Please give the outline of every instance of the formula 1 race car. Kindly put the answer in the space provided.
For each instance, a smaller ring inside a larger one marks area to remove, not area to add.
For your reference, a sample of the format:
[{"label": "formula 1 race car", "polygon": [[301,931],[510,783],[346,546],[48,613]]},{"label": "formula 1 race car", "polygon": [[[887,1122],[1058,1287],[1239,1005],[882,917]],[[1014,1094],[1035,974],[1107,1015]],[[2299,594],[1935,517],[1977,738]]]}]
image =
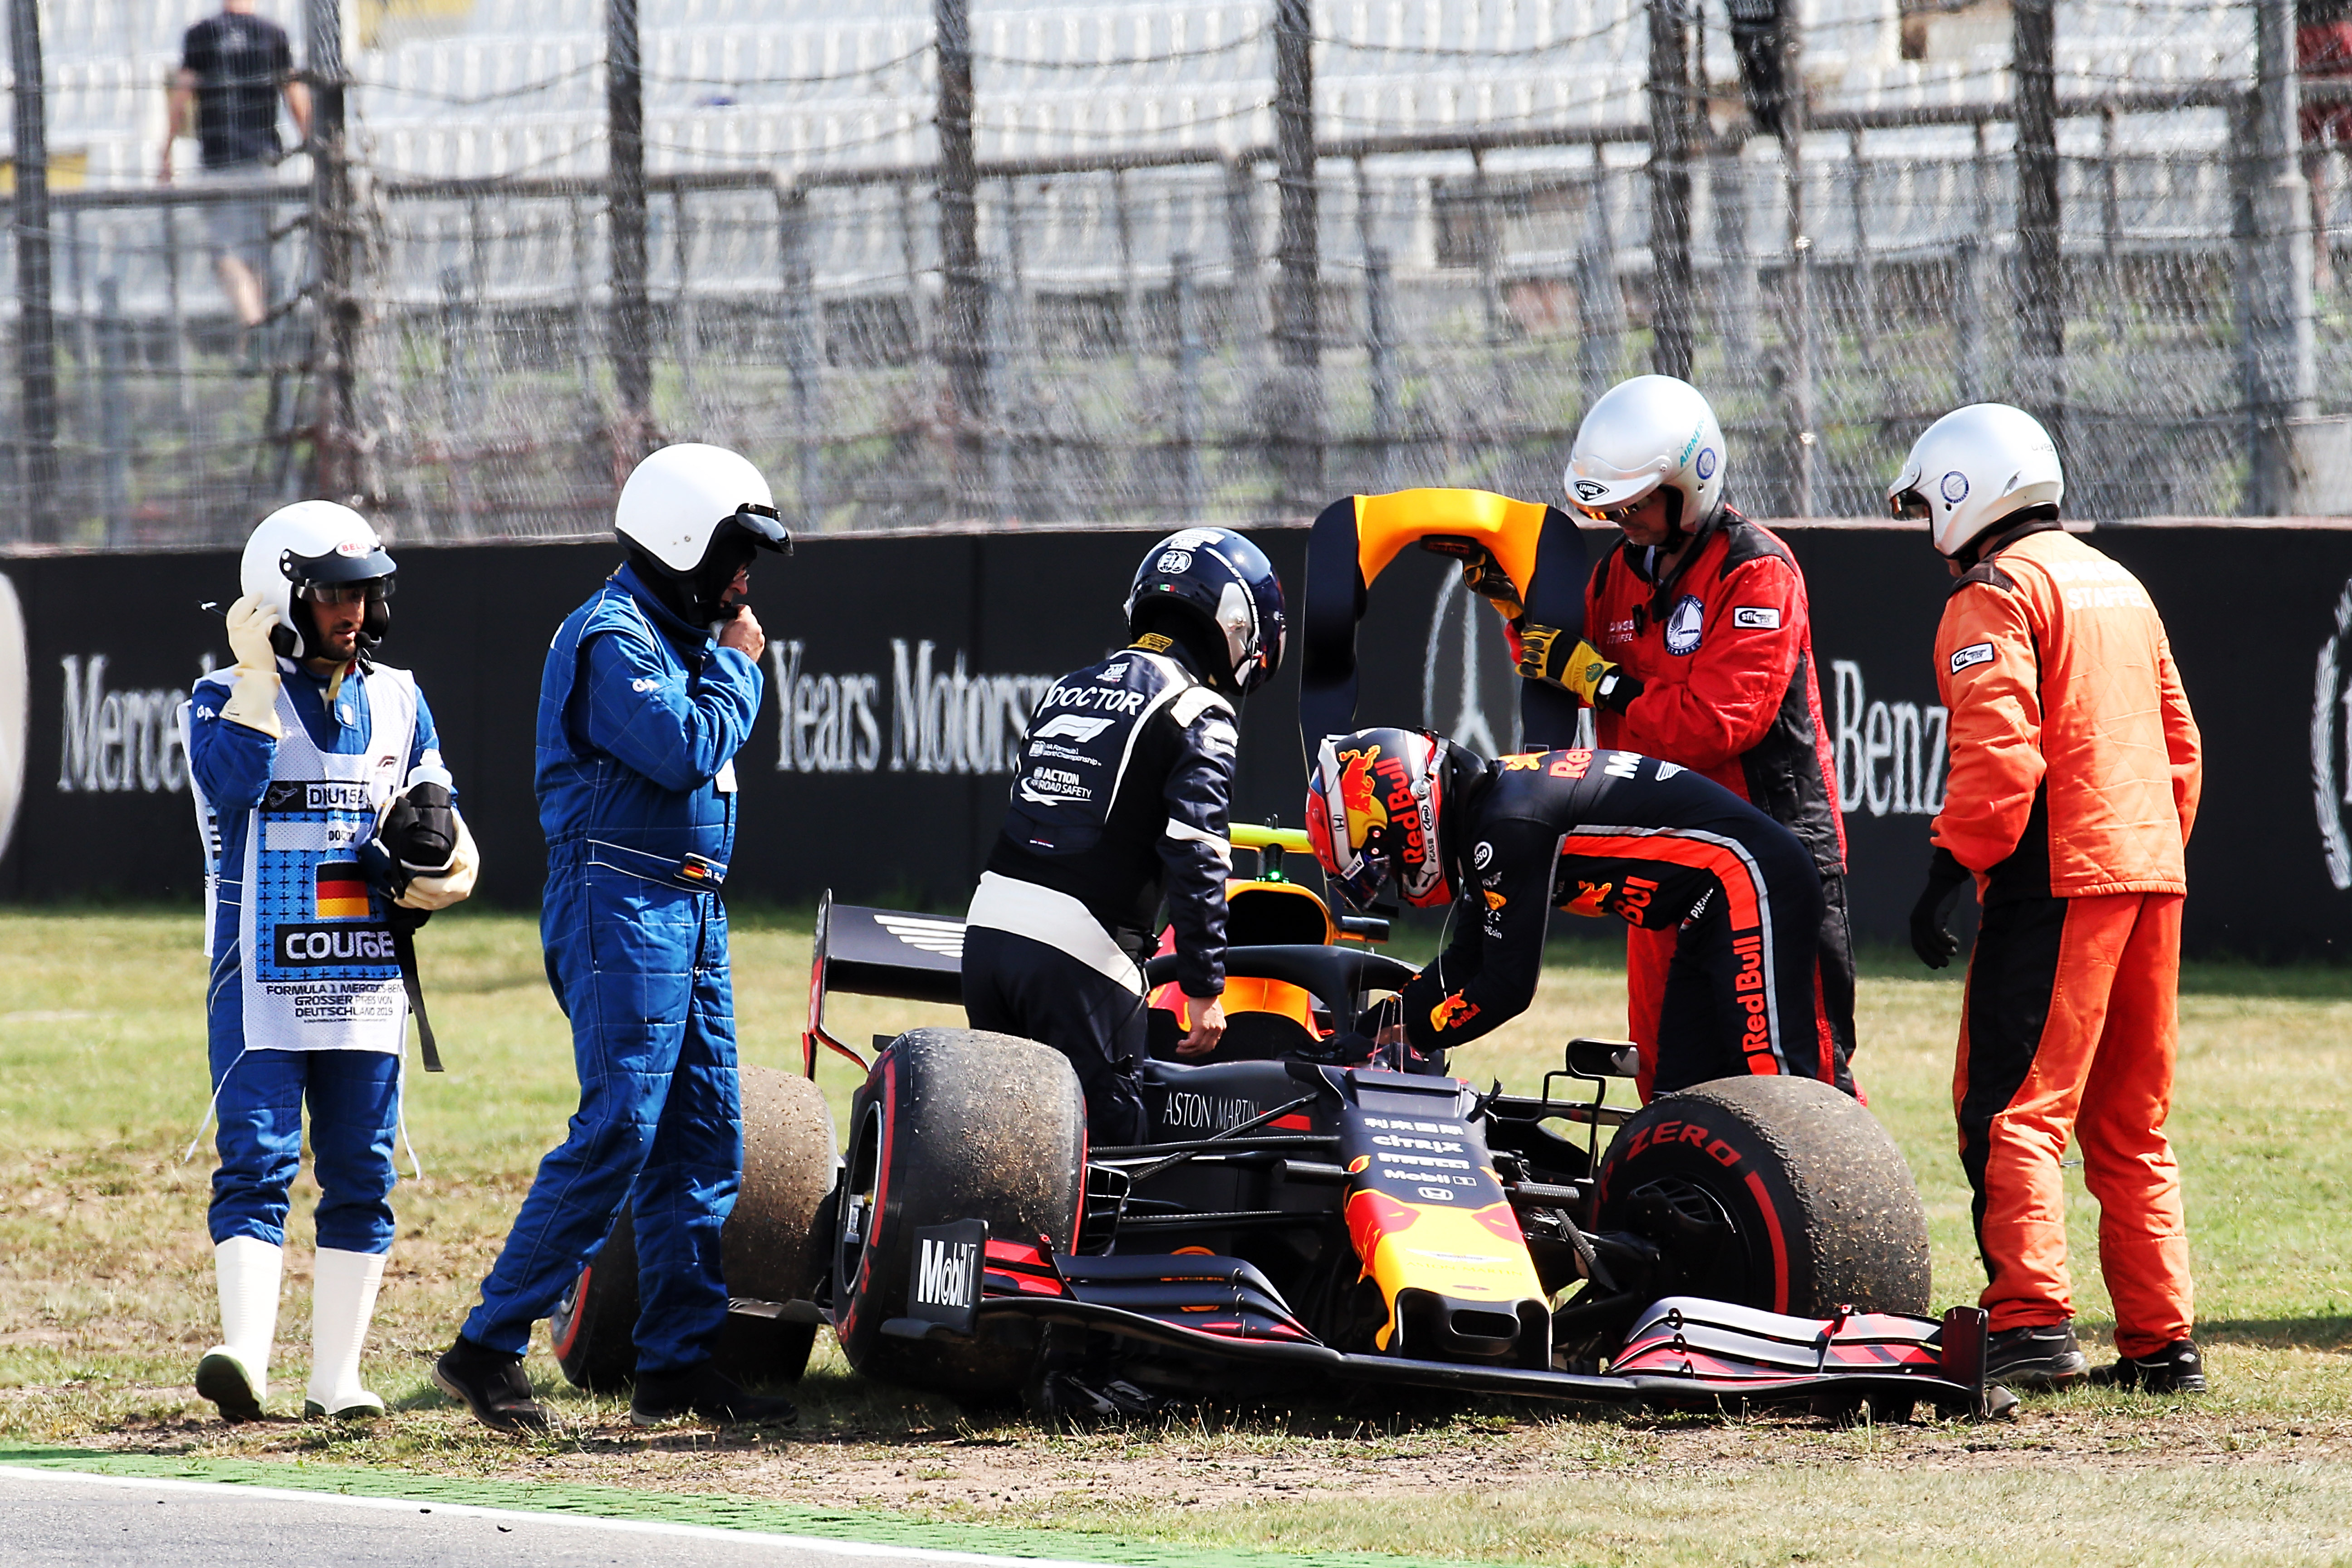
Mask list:
[{"label": "formula 1 race car", "polygon": [[[1089,1147],[1076,1075],[1060,1054],[1032,1040],[934,1026],[877,1038],[870,1060],[828,1029],[826,998],[840,993],[951,1003],[960,995],[961,921],[826,902],[818,913],[802,1076],[746,1068],[746,1185],[724,1237],[732,1304],[721,1354],[739,1379],[797,1376],[823,1323],[860,1373],[987,1407],[1022,1401],[1048,1417],[1090,1418],[1149,1409],[1162,1397],[1251,1399],[1383,1384],[1706,1411],[1746,1404],[1903,1420],[1923,1401],[1949,1415],[1985,1417],[2014,1402],[1983,1377],[1984,1313],[1964,1307],[1930,1319],[1925,1215],[1904,1160],[1867,1110],[1828,1086],[1795,1077],[1719,1079],[1633,1110],[1605,1102],[1609,1079],[1633,1074],[1632,1047],[1579,1038],[1533,1097],[1480,1089],[1355,1031],[1368,1001],[1410,979],[1410,966],[1358,944],[1308,889],[1280,878],[1278,854],[1293,836],[1236,827],[1235,847],[1261,849],[1264,916],[1322,940],[1235,942],[1227,953],[1229,1032],[1253,1037],[1242,1059],[1143,1064],[1151,1136],[1138,1147]],[[553,1322],[558,1356],[574,1383],[604,1388],[627,1380],[635,1303],[627,1214]],[[813,1075],[820,1048],[863,1067],[842,1159]],[[1235,935],[1257,935],[1258,912],[1236,896]],[[1149,987],[1173,974],[1166,954],[1145,965]]]}]

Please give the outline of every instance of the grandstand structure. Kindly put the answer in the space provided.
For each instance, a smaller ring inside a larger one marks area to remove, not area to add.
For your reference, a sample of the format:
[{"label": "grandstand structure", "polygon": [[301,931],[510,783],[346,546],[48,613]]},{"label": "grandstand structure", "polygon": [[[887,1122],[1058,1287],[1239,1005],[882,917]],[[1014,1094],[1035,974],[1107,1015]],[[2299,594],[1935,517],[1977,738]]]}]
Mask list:
[{"label": "grandstand structure", "polygon": [[[1319,0],[1312,5],[1317,329],[1308,373],[1277,353],[1276,0],[972,2],[971,16],[979,241],[986,296],[984,412],[951,408],[942,350],[938,56],[930,0],[639,0],[656,433],[738,445],[763,465],[804,527],[1296,518],[1319,495],[1445,482],[1549,495],[1582,405],[1613,379],[1651,367],[1656,310],[1649,6],[1628,0]],[[1697,146],[1688,166],[1693,370],[1731,429],[1736,500],[1759,514],[1867,515],[1915,430],[1957,401],[2005,396],[2062,419],[2082,511],[2110,519],[2248,509],[2251,278],[2261,264],[2246,128],[2256,72],[2255,8],[2242,0],[2058,0],[2055,55],[2065,355],[2055,363],[2021,340],[2011,18],[2005,0],[1796,0],[1809,128],[1798,155],[1751,122],[1723,0],[1683,0],[1696,45]],[[401,539],[560,537],[598,529],[640,432],[621,427],[611,363],[606,0],[342,0],[355,228],[349,488]],[[269,324],[241,334],[211,277],[198,206],[154,185],[167,81],[200,0],[74,0],[44,7],[65,475],[59,542],[164,544],[237,538],[259,510],[319,482],[322,299],[308,157],[280,165]],[[2319,221],[2314,426],[2352,406],[2328,195],[2345,184],[2333,140],[2306,148]],[[1316,437],[1308,477],[1283,466],[1305,409]],[[261,10],[303,39],[300,0],[261,0]],[[979,479],[957,473],[959,439],[985,454]],[[24,486],[14,425],[0,489]],[[0,543],[26,513],[0,509]]]}]

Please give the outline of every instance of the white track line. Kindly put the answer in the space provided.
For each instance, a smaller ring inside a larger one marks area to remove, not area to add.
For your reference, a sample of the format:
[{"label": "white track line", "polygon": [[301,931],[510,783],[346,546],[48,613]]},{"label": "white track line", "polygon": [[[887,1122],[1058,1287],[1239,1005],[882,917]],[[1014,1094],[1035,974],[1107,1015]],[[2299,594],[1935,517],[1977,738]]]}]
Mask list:
[{"label": "white track line", "polygon": [[984,1565],[988,1568],[1117,1568],[1101,1563],[999,1555],[899,1545],[872,1543],[657,1521],[603,1518],[574,1513],[505,1509],[434,1500],[374,1497],[173,1479],[126,1477],[0,1463],[0,1479],[73,1482],[125,1489],[206,1493],[404,1512],[419,1511],[535,1524],[551,1524],[635,1534],[730,1542],[851,1558],[887,1558],[944,1564]]}]

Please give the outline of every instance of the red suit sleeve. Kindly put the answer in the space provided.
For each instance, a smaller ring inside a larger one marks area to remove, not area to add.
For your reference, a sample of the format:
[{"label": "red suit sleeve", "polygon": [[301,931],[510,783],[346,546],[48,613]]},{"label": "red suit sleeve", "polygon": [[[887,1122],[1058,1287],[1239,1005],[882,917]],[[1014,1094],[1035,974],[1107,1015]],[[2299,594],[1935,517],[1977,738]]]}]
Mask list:
[{"label": "red suit sleeve", "polygon": [[2190,710],[2168,637],[2159,641],[2159,691],[2174,798],[2184,847],[2189,838],[2201,794],[2201,737]]},{"label": "red suit sleeve", "polygon": [[1944,806],[1932,826],[1932,842],[1950,851],[1962,866],[1978,872],[1990,868],[2018,849],[2047,767],[2041,748],[2042,720],[2037,645],[2023,595],[1984,583],[1969,583],[1948,601],[1937,639],[1937,687],[1948,711],[1949,760]]},{"label": "red suit sleeve", "polygon": [[1691,655],[1688,680],[1654,683],[1628,705],[1618,744],[1702,772],[1717,769],[1755,747],[1770,729],[1789,689],[1805,635],[1808,606],[1800,580],[1788,563],[1773,555],[1759,555],[1713,582],[1704,605],[1700,645]]}]

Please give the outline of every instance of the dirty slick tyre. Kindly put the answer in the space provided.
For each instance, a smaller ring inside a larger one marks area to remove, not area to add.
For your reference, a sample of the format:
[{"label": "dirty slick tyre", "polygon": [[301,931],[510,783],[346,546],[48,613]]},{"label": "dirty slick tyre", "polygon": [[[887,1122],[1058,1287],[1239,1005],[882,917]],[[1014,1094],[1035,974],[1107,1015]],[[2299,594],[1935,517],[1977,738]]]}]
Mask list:
[{"label": "dirty slick tyre", "polygon": [[805,1307],[824,1267],[826,1238],[814,1235],[814,1215],[835,1181],[836,1143],[830,1112],[816,1084],[801,1076],[768,1068],[744,1067],[740,1075],[744,1151],[741,1188],[720,1237],[729,1297],[738,1301],[764,1304],[803,1303],[799,1321],[767,1314],[764,1305],[730,1312],[716,1352],[720,1368],[745,1386],[797,1379],[805,1368],[816,1329],[814,1312]]},{"label": "dirty slick tyre", "polygon": [[[746,1067],[740,1071],[745,1162],[740,1190],[720,1237],[730,1298],[761,1303],[805,1302],[823,1265],[824,1241],[813,1234],[814,1213],[833,1183],[835,1143],[830,1115],[816,1087],[805,1079],[772,1068]],[[638,1299],[632,1206],[625,1205],[595,1260],[583,1268],[551,1321],[551,1337],[561,1368],[574,1386],[603,1393],[626,1388],[634,1379]],[[800,1322],[756,1311],[730,1311],[714,1352],[719,1368],[744,1385],[795,1379],[804,1369],[815,1331],[813,1313]]]},{"label": "dirty slick tyre", "polygon": [[1061,1054],[1030,1040],[968,1029],[925,1028],[901,1035],[884,1050],[853,1103],[835,1254],[836,1332],[850,1364],[863,1374],[982,1405],[1015,1396],[1032,1368],[1037,1336],[1024,1322],[999,1322],[971,1341],[914,1341],[882,1334],[883,1322],[907,1314],[916,1229],[974,1218],[986,1221],[991,1240],[1069,1250],[1084,1191],[1084,1102],[1075,1073]]},{"label": "dirty slick tyre", "polygon": [[1930,1267],[1925,1213],[1906,1162],[1868,1110],[1828,1085],[1795,1076],[1717,1079],[1657,1100],[1624,1125],[1603,1158],[1600,1176],[1600,1228],[1645,1235],[1681,1267],[1680,1291],[1804,1317],[1829,1316],[1843,1304],[1863,1310],[1925,1313],[1929,1306]]}]

